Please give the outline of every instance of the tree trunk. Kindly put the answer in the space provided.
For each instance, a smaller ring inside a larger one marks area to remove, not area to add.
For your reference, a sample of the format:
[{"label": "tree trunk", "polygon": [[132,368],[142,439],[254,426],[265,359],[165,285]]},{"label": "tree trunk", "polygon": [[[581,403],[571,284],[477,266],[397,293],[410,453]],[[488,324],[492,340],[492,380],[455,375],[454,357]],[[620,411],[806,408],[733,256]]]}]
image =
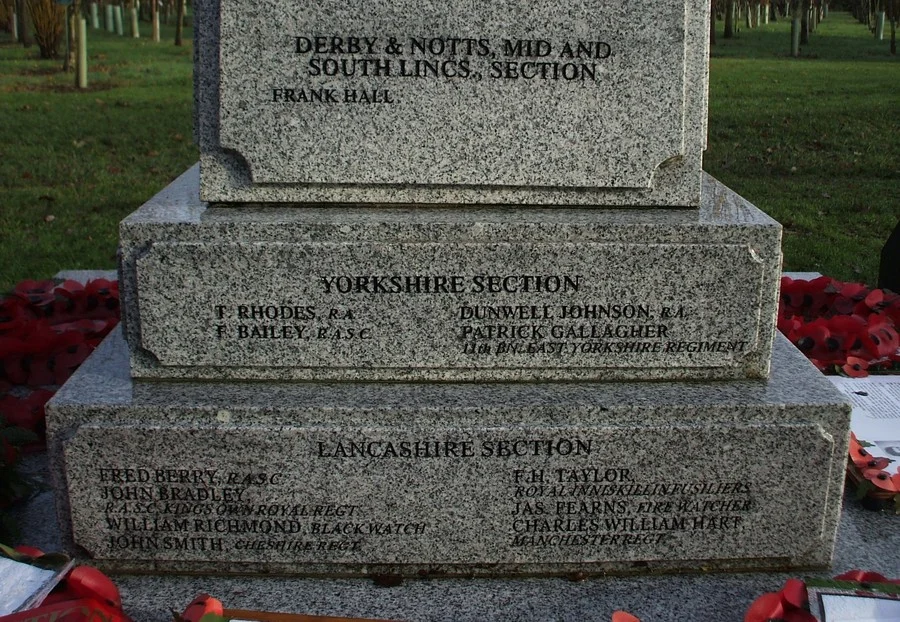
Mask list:
[{"label": "tree trunk", "polygon": [[138,5],[136,0],[133,0],[130,7],[129,11],[131,24],[130,28],[131,32],[131,36],[134,38],[140,38],[139,13]]},{"label": "tree trunk", "polygon": [[31,28],[30,14],[25,0],[16,0],[17,9],[16,13],[19,21],[18,28],[21,44],[26,48],[30,48],[33,43]]},{"label": "tree trunk", "polygon": [[900,18],[900,0],[889,0],[890,28],[890,53],[895,56],[897,53],[896,37],[897,23]]},{"label": "tree trunk", "polygon": [[183,46],[183,28],[185,5],[185,0],[177,0],[176,23],[175,46]]},{"label": "tree trunk", "polygon": [[803,6],[802,0],[791,0],[790,8],[792,21],[791,22],[791,56],[797,58],[800,54],[800,46],[801,14]]},{"label": "tree trunk", "polygon": [[66,8],[66,37],[67,47],[63,67],[63,71],[67,72],[75,70],[75,61],[77,37],[76,33],[77,29],[77,25],[76,4],[74,3]]},{"label": "tree trunk", "polygon": [[710,27],[709,29],[710,45],[716,45],[716,0],[710,0]]},{"label": "tree trunk", "polygon": [[724,39],[730,39],[734,37],[734,16],[735,0],[725,0],[724,21]]},{"label": "tree trunk", "polygon": [[155,43],[160,41],[159,15],[158,6],[158,0],[151,0],[150,2],[151,10],[150,8],[152,28],[152,39]]},{"label": "tree trunk", "polygon": [[800,13],[801,15],[800,38],[800,44],[805,45],[809,43],[809,0],[802,0]]}]

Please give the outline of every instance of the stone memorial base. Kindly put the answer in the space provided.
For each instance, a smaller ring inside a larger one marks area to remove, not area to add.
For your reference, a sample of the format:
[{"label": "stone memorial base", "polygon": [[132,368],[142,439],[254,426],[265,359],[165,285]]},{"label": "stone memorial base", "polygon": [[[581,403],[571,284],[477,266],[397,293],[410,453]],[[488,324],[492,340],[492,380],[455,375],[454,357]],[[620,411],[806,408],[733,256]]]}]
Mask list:
[{"label": "stone memorial base", "polygon": [[830,383],[781,337],[775,341],[771,379],[739,381],[506,384],[363,384],[136,381],[130,377],[128,349],[117,329],[48,404],[48,442],[66,548],[84,551],[102,568],[112,571],[251,573],[348,576],[388,573],[408,576],[638,573],[687,569],[765,569],[827,566],[831,561],[840,511],[848,440],[849,408]]},{"label": "stone memorial base", "polygon": [[529,208],[513,210],[501,207],[211,206],[199,199],[199,177],[195,167],[121,223],[120,287],[133,376],[145,378],[483,382],[766,378],[769,370],[781,266],[781,226],[724,185],[706,176],[700,209]]}]

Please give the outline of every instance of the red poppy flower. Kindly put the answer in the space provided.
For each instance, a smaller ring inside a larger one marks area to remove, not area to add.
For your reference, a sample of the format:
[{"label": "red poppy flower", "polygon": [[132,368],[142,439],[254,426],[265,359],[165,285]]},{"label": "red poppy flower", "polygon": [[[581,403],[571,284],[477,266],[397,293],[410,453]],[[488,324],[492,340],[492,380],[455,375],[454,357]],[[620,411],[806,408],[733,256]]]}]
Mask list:
[{"label": "red poppy flower", "polygon": [[121,609],[121,599],[119,591],[115,584],[104,574],[98,569],[88,566],[76,566],[66,578],[66,589],[75,594],[80,598],[91,598],[97,600],[117,609]]},{"label": "red poppy flower", "polygon": [[119,305],[119,296],[118,281],[114,280],[98,279],[87,282],[85,286],[86,306],[87,310],[91,312],[93,317],[102,317],[110,314],[114,314],[118,315]]},{"label": "red poppy flower", "polygon": [[220,601],[206,594],[199,594],[187,607],[180,617],[180,622],[198,622],[205,616],[210,614],[218,616],[223,616],[223,606]]},{"label": "red poppy flower", "polygon": [[817,622],[816,618],[808,611],[808,594],[805,584],[797,579],[789,579],[779,592],[769,593],[764,594],[753,602],[745,615],[744,622]]},{"label": "red poppy flower", "polygon": [[871,470],[882,470],[887,468],[892,462],[889,458],[883,457],[875,457],[870,455],[866,458],[859,458],[853,459],[853,463],[860,471]]},{"label": "red poppy flower", "polygon": [[797,579],[790,579],[785,582],[781,592],[784,602],[797,609],[809,609],[808,592],[804,582]]},{"label": "red poppy flower", "polygon": [[619,610],[620,611],[615,611],[612,615],[612,622],[641,622],[638,618],[627,612]]},{"label": "red poppy flower", "polygon": [[847,376],[859,378],[868,376],[868,363],[865,359],[849,356],[848,356],[845,363],[842,367],[842,369]]},{"label": "red poppy flower", "polygon": [[878,488],[889,492],[900,493],[900,473],[892,474],[886,471],[877,469],[868,469],[863,471],[863,476]]},{"label": "red poppy flower", "polygon": [[867,287],[861,284],[855,283],[843,283],[835,282],[835,289],[842,295],[848,298],[858,300],[863,299],[869,292]]},{"label": "red poppy flower", "polygon": [[807,357],[819,360],[826,361],[832,358],[833,349],[829,340],[833,337],[825,321],[821,319],[816,320],[803,325],[794,331],[795,344]]},{"label": "red poppy flower", "polygon": [[874,314],[869,316],[867,329],[861,334],[863,344],[871,354],[873,358],[878,358],[887,357],[896,353],[900,347],[900,336],[892,321],[886,316],[882,314]]},{"label": "red poppy flower", "polygon": [[870,571],[864,571],[855,569],[841,574],[835,577],[836,580],[863,583],[885,583],[900,584],[900,579],[889,579],[879,573]]},{"label": "red poppy flower", "polygon": [[39,281],[25,280],[16,285],[13,291],[13,294],[31,305],[35,307],[44,307],[52,303],[55,298],[54,290],[55,286],[52,280]]},{"label": "red poppy flower", "polygon": [[831,302],[829,306],[829,315],[849,315],[857,311],[857,305],[862,305],[861,309],[864,311],[868,309],[864,304],[851,298],[841,295],[837,295]]},{"label": "red poppy flower", "polygon": [[883,303],[884,299],[884,292],[879,289],[874,289],[865,296],[864,302],[868,308],[874,309]]},{"label": "red poppy flower", "polygon": [[37,558],[43,556],[44,552],[40,549],[27,545],[18,545],[14,547],[15,551],[33,558]]},{"label": "red poppy flower", "polygon": [[[900,361],[900,295],[886,290],[870,289],[860,284],[839,282],[827,277],[820,277],[811,281],[782,279],[782,293],[778,316],[778,328],[821,370],[834,373],[835,369],[852,376],[861,376],[868,372],[893,369]],[[848,361],[848,356],[865,362]]]},{"label": "red poppy flower", "polygon": [[788,277],[782,277],[781,297],[782,303],[791,309],[793,314],[806,316],[811,315],[818,315],[822,309],[828,307],[828,295],[825,290],[831,283],[830,279],[822,277],[808,281],[802,280],[793,280]]},{"label": "red poppy flower", "polygon": [[893,461],[885,457],[874,457],[858,440],[855,433],[851,432],[849,446],[849,455],[851,460],[860,471],[871,469],[880,470],[885,468]]},{"label": "red poppy flower", "polygon": [[68,320],[83,317],[85,313],[84,302],[86,296],[83,285],[76,281],[67,280],[55,288],[56,300],[54,306],[54,314],[58,322],[64,322]]},{"label": "red poppy flower", "polygon": [[785,317],[779,314],[777,325],[778,330],[783,334],[791,341],[795,343],[797,340],[796,333],[804,324],[801,319],[793,316],[789,317]]},{"label": "red poppy flower", "polygon": [[34,315],[29,312],[27,303],[16,297],[8,297],[0,302],[0,335],[5,334],[14,334],[25,326],[30,321],[34,320]]}]

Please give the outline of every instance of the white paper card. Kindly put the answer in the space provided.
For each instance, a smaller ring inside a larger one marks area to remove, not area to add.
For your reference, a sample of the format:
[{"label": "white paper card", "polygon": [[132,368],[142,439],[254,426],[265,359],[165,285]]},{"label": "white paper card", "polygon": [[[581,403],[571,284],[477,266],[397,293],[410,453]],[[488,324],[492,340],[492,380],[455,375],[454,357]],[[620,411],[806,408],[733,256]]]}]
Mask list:
[{"label": "white paper card", "polygon": [[889,458],[900,462],[900,375],[886,375],[861,378],[850,378],[838,376],[828,376],[829,380],[845,395],[849,398],[852,404],[851,430],[856,434],[857,439],[875,444],[867,449],[873,456]]},{"label": "white paper card", "polygon": [[0,614],[7,614],[19,611],[25,610],[37,601],[42,600],[59,580],[59,571],[43,569],[0,556]]}]

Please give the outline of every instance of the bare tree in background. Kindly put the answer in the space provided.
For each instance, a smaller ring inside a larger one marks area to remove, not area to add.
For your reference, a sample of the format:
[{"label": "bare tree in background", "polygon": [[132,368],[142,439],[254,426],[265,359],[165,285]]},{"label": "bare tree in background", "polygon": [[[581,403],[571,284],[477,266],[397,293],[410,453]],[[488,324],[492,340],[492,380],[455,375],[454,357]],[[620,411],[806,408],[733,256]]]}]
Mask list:
[{"label": "bare tree in background", "polygon": [[183,46],[183,27],[185,8],[185,0],[177,0],[176,22],[175,45],[178,46]]},{"label": "bare tree in background", "polygon": [[18,30],[20,39],[23,47],[30,48],[33,43],[31,31],[31,23],[30,16],[27,5],[25,0],[16,0],[16,11],[18,23]]}]

